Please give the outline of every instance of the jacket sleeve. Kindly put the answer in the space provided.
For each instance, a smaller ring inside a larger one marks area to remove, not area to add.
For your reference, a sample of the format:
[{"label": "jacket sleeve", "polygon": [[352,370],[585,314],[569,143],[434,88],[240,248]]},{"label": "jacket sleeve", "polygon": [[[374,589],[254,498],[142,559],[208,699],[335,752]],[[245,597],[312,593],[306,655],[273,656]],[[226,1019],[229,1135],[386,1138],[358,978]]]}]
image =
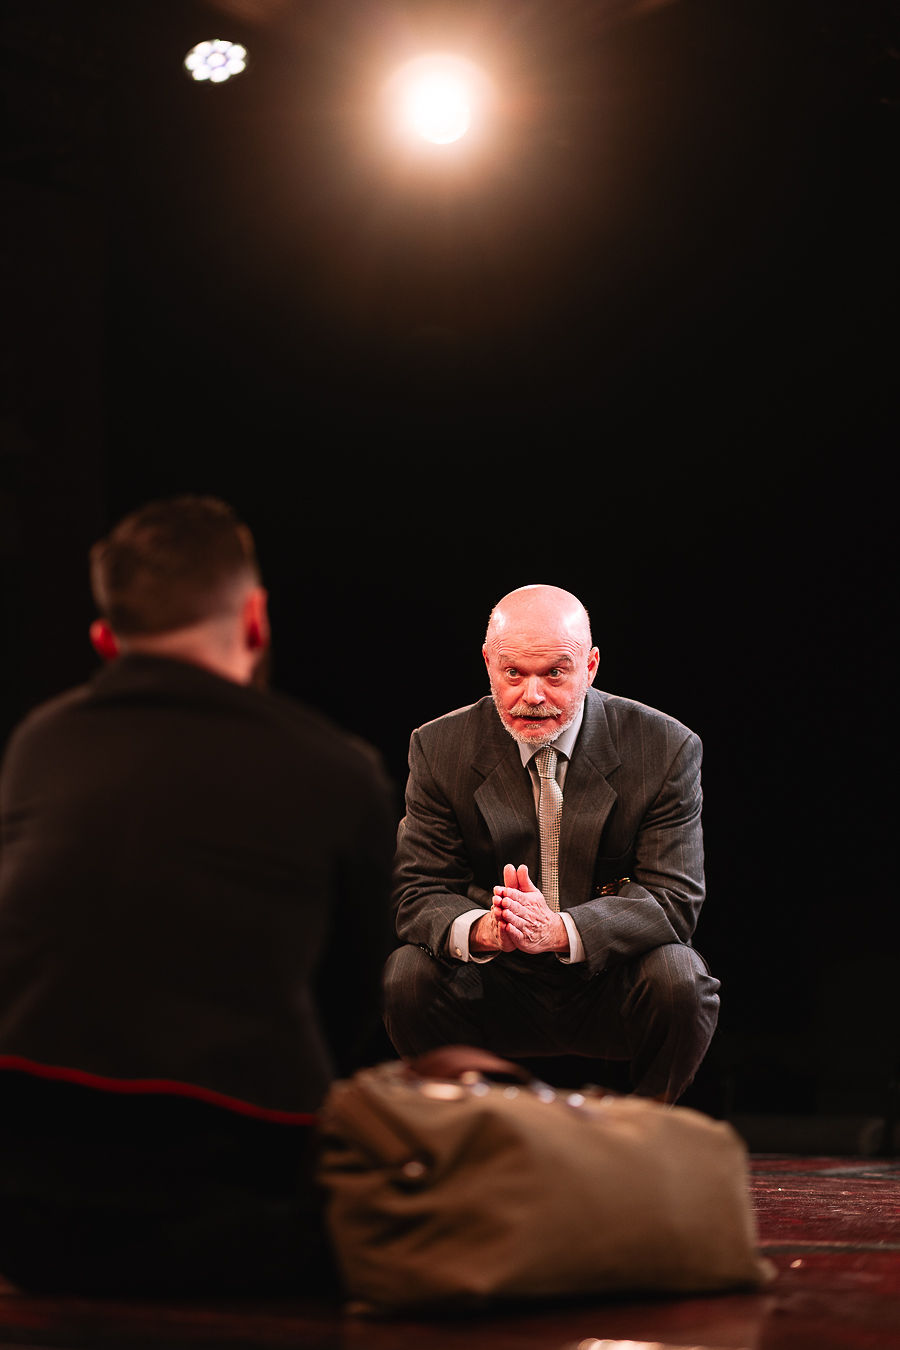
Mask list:
[{"label": "jacket sleeve", "polygon": [[394,871],[393,902],[397,937],[403,942],[421,945],[434,955],[443,955],[451,925],[458,916],[478,906],[490,909],[491,893],[474,883],[472,869],[456,813],[434,774],[418,731],[411,737],[405,814],[399,825]]},{"label": "jacket sleeve", "polygon": [[339,898],[335,919],[330,928],[316,979],[317,1000],[338,1073],[347,1075],[358,1067],[381,1026],[381,972],[393,945],[390,914],[390,881],[397,814],[395,785],[387,773],[379,755],[367,747],[361,752],[356,773],[345,775],[343,790],[343,845],[335,860],[334,880]]},{"label": "jacket sleeve", "polygon": [[702,802],[701,775],[702,746],[699,738],[690,731],[678,746],[655,798],[646,810],[637,831],[628,868],[629,881],[611,895],[599,895],[569,910],[583,939],[590,974],[603,970],[608,964],[634,958],[655,947],[673,943],[690,944],[705,895],[704,862],[701,816]]}]

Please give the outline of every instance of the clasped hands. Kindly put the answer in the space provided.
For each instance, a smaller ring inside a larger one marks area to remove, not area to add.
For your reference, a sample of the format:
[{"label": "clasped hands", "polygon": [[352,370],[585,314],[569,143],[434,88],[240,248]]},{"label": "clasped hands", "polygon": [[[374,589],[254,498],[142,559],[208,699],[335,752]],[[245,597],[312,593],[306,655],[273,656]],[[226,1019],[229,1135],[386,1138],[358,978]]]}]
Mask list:
[{"label": "clasped hands", "polygon": [[568,950],[569,942],[567,930],[558,913],[549,908],[542,893],[531,880],[527,866],[506,864],[503,885],[494,886],[491,910],[476,922],[470,932],[470,949],[478,954],[519,951],[531,954]]}]

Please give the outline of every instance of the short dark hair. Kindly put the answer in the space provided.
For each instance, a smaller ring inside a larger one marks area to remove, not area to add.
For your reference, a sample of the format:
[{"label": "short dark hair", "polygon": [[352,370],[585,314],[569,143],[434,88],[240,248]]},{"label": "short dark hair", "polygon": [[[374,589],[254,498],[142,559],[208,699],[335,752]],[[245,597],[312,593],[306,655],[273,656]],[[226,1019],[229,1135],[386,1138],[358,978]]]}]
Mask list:
[{"label": "short dark hair", "polygon": [[114,632],[125,636],[166,632],[232,612],[240,584],[258,585],[260,577],[252,534],[228,504],[214,497],[187,495],[151,502],[126,516],[90,550],[90,578],[95,604]]}]

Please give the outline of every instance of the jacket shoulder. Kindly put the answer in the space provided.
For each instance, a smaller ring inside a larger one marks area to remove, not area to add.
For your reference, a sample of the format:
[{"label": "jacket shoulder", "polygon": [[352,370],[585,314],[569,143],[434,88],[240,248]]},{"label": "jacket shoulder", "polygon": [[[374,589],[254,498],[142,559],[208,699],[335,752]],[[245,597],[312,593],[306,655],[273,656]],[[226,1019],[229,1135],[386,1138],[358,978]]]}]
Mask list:
[{"label": "jacket shoulder", "polygon": [[589,696],[601,701],[613,735],[617,730],[627,732],[639,725],[650,731],[684,740],[691,738],[699,739],[698,734],[677,718],[653,706],[616,694],[598,690],[589,690]]},{"label": "jacket shoulder", "polygon": [[263,691],[261,695],[261,714],[278,725],[279,729],[287,733],[307,750],[316,747],[321,754],[345,762],[348,768],[355,766],[369,772],[384,773],[385,769],[382,753],[374,744],[343,726],[324,711],[280,691]]},{"label": "jacket shoulder", "polygon": [[87,702],[90,695],[90,686],[85,684],[63,692],[37,705],[25,713],[16,725],[10,731],[5,750],[6,755],[35,736],[39,736],[46,731],[52,731],[59,722],[65,720],[68,714]]},{"label": "jacket shoulder", "polygon": [[421,725],[414,730],[413,736],[425,744],[434,744],[446,739],[458,740],[470,737],[478,741],[497,725],[498,721],[492,698],[488,695],[473,703],[462,706]]}]

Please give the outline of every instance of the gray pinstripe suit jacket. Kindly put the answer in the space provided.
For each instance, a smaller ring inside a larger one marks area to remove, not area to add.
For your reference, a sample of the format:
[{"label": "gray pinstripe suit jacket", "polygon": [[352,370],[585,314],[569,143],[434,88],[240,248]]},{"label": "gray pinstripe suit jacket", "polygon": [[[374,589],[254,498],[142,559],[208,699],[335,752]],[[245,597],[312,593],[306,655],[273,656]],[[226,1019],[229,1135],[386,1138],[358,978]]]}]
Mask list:
[{"label": "gray pinstripe suit jacket", "polygon": [[[590,688],[587,695],[583,723],[566,776],[560,844],[560,900],[577,925],[586,951],[585,974],[595,974],[612,962],[631,959],[666,943],[689,944],[705,894],[701,816],[701,743],[696,734],[670,716],[631,700]],[[493,886],[501,882],[504,863],[528,864],[530,876],[539,877],[538,832],[531,784],[517,746],[502,725],[489,696],[416,729],[411,736],[405,814],[398,831],[394,900],[398,938],[444,956],[450,925],[457,916],[477,906],[490,907]],[[602,887],[626,875],[632,879],[615,894],[599,895]]]}]

